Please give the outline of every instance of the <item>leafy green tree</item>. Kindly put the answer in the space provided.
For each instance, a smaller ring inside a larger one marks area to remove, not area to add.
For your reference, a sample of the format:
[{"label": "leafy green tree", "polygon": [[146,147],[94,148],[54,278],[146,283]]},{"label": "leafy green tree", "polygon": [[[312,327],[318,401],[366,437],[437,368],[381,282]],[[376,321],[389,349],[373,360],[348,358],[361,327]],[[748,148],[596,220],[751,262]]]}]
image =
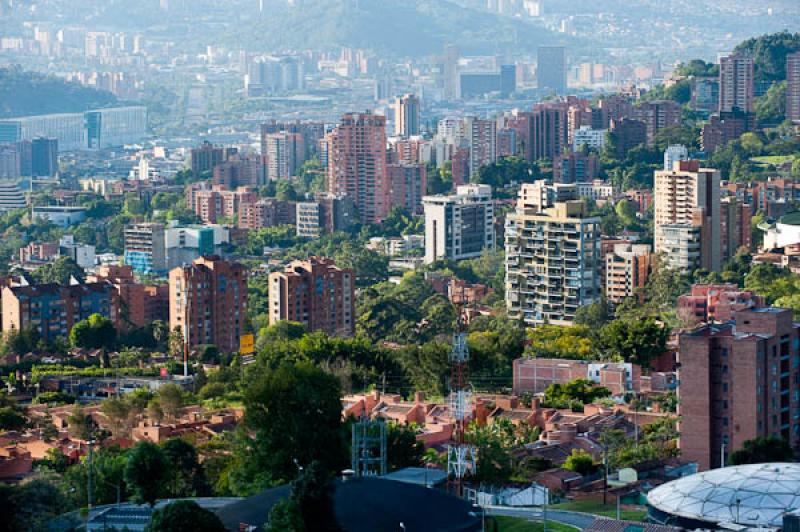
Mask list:
[{"label": "leafy green tree", "polygon": [[284,482],[294,478],[298,471],[297,464],[308,464],[317,459],[327,471],[338,471],[346,462],[346,454],[341,423],[341,412],[340,385],[337,379],[308,362],[284,363],[275,370],[270,370],[259,360],[259,365],[253,373],[245,394],[246,423],[255,433],[255,438],[248,442],[244,450],[246,458],[245,470],[240,472],[244,478],[256,483],[263,482],[265,478],[271,483]]},{"label": "leafy green tree", "polygon": [[761,263],[753,266],[750,271],[745,277],[744,288],[752,291],[767,298],[768,304],[772,304],[782,297],[789,296],[796,291],[794,282],[796,278],[790,271],[776,266],[769,263]]},{"label": "leafy green tree", "polygon": [[511,385],[512,370],[513,360],[520,357],[523,353],[525,340],[525,329],[519,322],[500,316],[483,316],[474,318],[470,322],[467,340],[470,353],[469,368],[472,381],[482,389],[498,389],[502,387]]},{"label": "leafy green tree", "polygon": [[421,465],[425,450],[424,445],[416,439],[416,431],[414,426],[408,426],[390,422],[387,426],[387,466],[390,471],[401,469],[408,467],[418,467]]},{"label": "leafy green tree", "polygon": [[27,327],[21,330],[13,330],[5,333],[3,337],[2,348],[2,353],[13,353],[18,355],[22,355],[36,351],[40,340],[40,336],[38,330],[32,327]]},{"label": "leafy green tree", "polygon": [[8,406],[2,406],[0,409],[0,430],[5,431],[14,431],[22,429],[26,425],[26,421],[25,417],[21,411],[15,408]]},{"label": "leafy green tree", "polygon": [[529,183],[541,178],[541,173],[539,168],[536,163],[527,162],[523,157],[512,156],[508,157],[503,157],[492,163],[482,166],[475,175],[471,176],[474,183],[486,184],[491,186],[495,195],[503,195],[503,189],[513,183]]},{"label": "leafy green tree", "polygon": [[0,500],[6,499],[0,503],[6,505],[0,527],[7,526],[8,530],[23,531],[32,531],[47,530],[48,521],[70,509],[59,488],[53,483],[43,478],[35,478],[14,488],[4,497],[0,491]]},{"label": "leafy green tree", "polygon": [[92,419],[80,405],[76,405],[67,419],[68,429],[70,436],[85,441],[90,440],[94,429],[94,424]]},{"label": "leafy green tree", "polygon": [[180,417],[180,412],[184,405],[185,401],[185,394],[183,388],[179,385],[170,383],[159,387],[157,394],[159,404],[166,417],[174,421]]},{"label": "leafy green tree", "polygon": [[168,492],[167,487],[170,477],[170,470],[171,466],[163,450],[158,446],[148,441],[143,441],[136,444],[129,452],[124,471],[124,479],[131,492],[133,500],[138,503],[147,503],[152,507],[158,499],[164,497]]},{"label": "leafy green tree", "polygon": [[638,364],[644,367],[648,367],[651,360],[665,352],[670,330],[658,324],[653,318],[647,318],[643,320],[632,320],[618,319],[609,323],[602,328],[599,335],[600,349],[605,355],[615,359]]},{"label": "leafy green tree", "polygon": [[38,283],[45,283],[68,284],[72,276],[81,282],[84,278],[84,271],[75,261],[68,257],[60,257],[51,263],[40,267],[32,273],[33,279]]},{"label": "leafy green tree", "polygon": [[576,449],[573,449],[571,454],[565,461],[563,467],[584,476],[586,476],[594,472],[597,468],[591,455],[585,451]]},{"label": "leafy green tree", "polygon": [[187,497],[201,497],[210,495],[210,489],[203,469],[199,462],[197,452],[194,446],[180,438],[171,438],[162,444],[162,449],[167,460],[171,465],[170,478],[167,483],[169,496],[174,498]]},{"label": "leafy green tree", "polygon": [[276,189],[276,195],[277,199],[287,201],[297,201],[298,197],[297,192],[293,185],[290,181],[286,180],[281,180],[277,182]]},{"label": "leafy green tree", "polygon": [[760,437],[744,441],[742,448],[735,451],[730,455],[730,465],[736,465],[751,464],[771,462],[789,462],[794,460],[794,452],[791,446],[785,439],[776,437]]},{"label": "leafy green tree", "polygon": [[578,325],[567,327],[563,327],[551,325],[544,325],[527,331],[527,344],[526,351],[529,355],[544,358],[591,359],[596,358],[596,353],[592,338],[591,330],[588,326]]},{"label": "leafy green tree", "polygon": [[592,303],[579,307],[575,314],[574,323],[576,325],[589,327],[592,330],[598,330],[606,324],[610,318],[608,301],[604,297]]},{"label": "leafy green tree", "polygon": [[129,418],[131,411],[130,407],[127,401],[117,397],[111,397],[102,402],[101,410],[110,422],[112,434],[116,437],[120,437],[127,433],[127,429],[126,424]]},{"label": "leafy green tree", "polygon": [[434,342],[428,342],[420,346],[412,345],[404,347],[396,353],[405,374],[416,390],[430,392],[437,395],[444,393],[450,369],[448,358],[451,348],[450,343]]},{"label": "leafy green tree", "polygon": [[36,467],[43,467],[59,474],[63,474],[67,469],[70,464],[69,458],[61,452],[61,450],[57,448],[52,448],[47,450],[44,459],[35,461]]},{"label": "leafy green tree", "polygon": [[19,405],[16,400],[9,397],[4,392],[0,392],[0,431],[9,430],[21,430],[26,424],[26,420],[23,409]]},{"label": "leafy green tree", "polygon": [[592,403],[598,399],[610,396],[611,392],[605,387],[599,386],[588,380],[584,379],[576,379],[563,384],[559,383],[553,383],[546,388],[544,396],[544,404],[554,407],[561,408],[568,407],[577,408],[581,411],[583,405]]},{"label": "leafy green tree", "polygon": [[116,328],[111,320],[99,314],[92,314],[89,318],[80,321],[74,325],[69,334],[70,343],[75,347],[94,349],[101,348],[110,349],[114,346],[117,336]]},{"label": "leafy green tree", "polygon": [[305,531],[333,532],[340,530],[335,518],[333,507],[333,485],[330,471],[325,464],[315,460],[309,464],[295,480],[292,485],[292,497],[297,503],[303,520]]},{"label": "leafy green tree", "polygon": [[682,76],[709,77],[716,77],[719,73],[719,66],[713,63],[708,62],[708,63],[701,59],[694,59],[685,63],[681,63],[675,70],[675,74]]},{"label": "leafy green tree", "polygon": [[281,500],[274,505],[270,511],[267,523],[263,527],[266,532],[305,532],[306,530],[301,513],[299,505],[292,497]]},{"label": "leafy green tree", "polygon": [[364,247],[350,242],[345,242],[334,255],[334,259],[338,267],[354,269],[356,279],[356,285],[362,287],[371,285],[388,280],[388,258]]},{"label": "leafy green tree", "polygon": [[200,506],[196,502],[189,500],[179,500],[157,509],[153,513],[150,521],[146,528],[146,532],[225,532],[226,528],[216,514]]},{"label": "leafy green tree", "polygon": [[764,95],[754,99],[754,110],[758,124],[777,124],[783,122],[786,117],[786,96],[787,82],[784,80],[771,86]]},{"label": "leafy green tree", "polygon": [[75,397],[60,391],[56,391],[52,392],[44,392],[40,393],[34,398],[33,403],[38,404],[56,405],[63,404],[73,404],[75,401]]},{"label": "leafy green tree", "polygon": [[748,54],[753,57],[755,65],[755,76],[757,81],[778,81],[786,79],[786,55],[800,49],[800,33],[791,33],[786,31],[764,35],[745,40],[736,47],[734,51]]},{"label": "leafy green tree", "polygon": [[290,341],[300,339],[306,334],[307,330],[303,324],[286,320],[281,320],[259,331],[259,341],[265,343],[272,343],[278,341]]},{"label": "leafy green tree", "polygon": [[452,161],[447,161],[443,166],[439,167],[430,164],[427,169],[427,194],[443,194],[451,191],[453,187],[452,168]]},{"label": "leafy green tree", "polygon": [[471,477],[473,481],[492,485],[502,485],[508,482],[513,472],[513,461],[511,455],[511,450],[514,444],[511,434],[513,430],[508,424],[501,422],[489,425],[480,426],[474,423],[469,426],[465,435],[466,441],[477,449],[477,466]]}]

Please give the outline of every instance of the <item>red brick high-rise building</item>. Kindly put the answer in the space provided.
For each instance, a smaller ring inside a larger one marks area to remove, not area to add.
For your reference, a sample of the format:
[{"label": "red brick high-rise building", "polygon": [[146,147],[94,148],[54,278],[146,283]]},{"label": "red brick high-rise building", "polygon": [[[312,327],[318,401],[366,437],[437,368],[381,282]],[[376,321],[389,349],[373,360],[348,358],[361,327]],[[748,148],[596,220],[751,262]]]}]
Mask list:
[{"label": "red brick high-rise building", "polygon": [[171,270],[169,274],[169,285],[170,331],[179,328],[190,348],[207,344],[216,345],[221,352],[233,352],[238,351],[243,330],[247,297],[247,272],[245,267],[241,264],[224,260],[217,256],[212,255],[196,259],[192,264]]},{"label": "red brick high-rise building", "polygon": [[214,166],[212,180],[213,185],[222,187],[223,189],[232,190],[240,187],[249,186],[256,187],[262,184],[259,162],[256,158],[241,157],[237,156]]},{"label": "red brick high-rise building", "polygon": [[294,261],[287,266],[283,272],[272,272],[269,277],[269,320],[271,324],[284,320],[294,321],[304,324],[309,331],[322,331],[331,336],[352,336],[355,331],[355,276],[352,270],[338,268],[332,260],[318,257],[312,257],[304,261]]},{"label": "red brick high-rise building", "polygon": [[328,136],[328,190],[330,194],[350,196],[353,200],[362,223],[378,223],[386,217],[391,209],[390,198],[391,193],[386,164],[386,121],[385,117],[368,113],[348,113],[342,117],[339,124]]},{"label": "red brick high-rise building", "polygon": [[553,160],[569,146],[568,139],[568,104],[564,102],[551,102],[534,105],[530,121],[531,160],[537,160],[543,158]]},{"label": "red brick high-rise building", "polygon": [[193,196],[193,204],[189,205],[198,217],[200,217],[204,223],[216,223],[219,218],[226,218],[233,219],[239,211],[240,203],[251,203],[257,200],[257,193],[247,187],[241,187],[235,191],[225,190],[218,186],[213,186],[211,190],[202,190],[194,192]]},{"label": "red brick high-rise building", "polygon": [[116,326],[123,331],[133,327],[143,327],[157,320],[169,322],[169,295],[168,284],[148,285],[137,283],[131,266],[100,266],[95,273],[87,277],[87,282],[107,282],[116,290],[119,307]]},{"label": "red brick high-rise building", "polygon": [[681,125],[681,108],[679,104],[670,100],[655,100],[653,101],[642,102],[639,106],[634,109],[633,115],[634,119],[638,120],[645,124],[648,144],[652,144],[658,131],[665,128],[677,126]]},{"label": "red brick high-rise building", "polygon": [[722,58],[720,62],[719,85],[719,112],[730,112],[736,110],[747,113],[753,112],[754,90],[754,61],[752,57],[744,54],[737,53]]},{"label": "red brick high-rise building", "polygon": [[273,198],[264,198],[256,200],[252,197],[248,197],[239,203],[238,218],[238,227],[241,229],[258,229],[282,225],[294,225],[296,222],[296,201],[280,200]]},{"label": "red brick high-rise building", "polygon": [[414,214],[422,214],[422,198],[426,193],[427,180],[426,167],[424,164],[391,164],[387,165],[389,182],[391,187],[391,207],[403,207],[407,212]]},{"label": "red brick high-rise building", "polygon": [[681,335],[679,343],[678,391],[679,445],[683,460],[697,461],[700,471],[719,467],[723,457],[741,448],[744,442],[759,437],[784,437],[793,448],[800,444],[800,420],[794,415],[800,407],[800,367],[794,362],[800,355],[800,326],[794,324],[791,309],[760,308],[735,312],[735,322],[722,325],[707,325]]}]

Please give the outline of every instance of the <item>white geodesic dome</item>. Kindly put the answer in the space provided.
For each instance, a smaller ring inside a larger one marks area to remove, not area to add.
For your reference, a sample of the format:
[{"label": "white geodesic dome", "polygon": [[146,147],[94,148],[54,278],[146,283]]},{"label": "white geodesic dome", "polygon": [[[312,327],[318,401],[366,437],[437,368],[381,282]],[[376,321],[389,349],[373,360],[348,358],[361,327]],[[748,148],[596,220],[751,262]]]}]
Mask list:
[{"label": "white geodesic dome", "polygon": [[800,508],[800,464],[784,463],[764,463],[729,467],[712,470],[681,478],[662,485],[650,491],[647,497],[650,505],[660,511],[680,517],[713,523],[737,523],[742,525],[772,527],[781,526],[784,513]]}]

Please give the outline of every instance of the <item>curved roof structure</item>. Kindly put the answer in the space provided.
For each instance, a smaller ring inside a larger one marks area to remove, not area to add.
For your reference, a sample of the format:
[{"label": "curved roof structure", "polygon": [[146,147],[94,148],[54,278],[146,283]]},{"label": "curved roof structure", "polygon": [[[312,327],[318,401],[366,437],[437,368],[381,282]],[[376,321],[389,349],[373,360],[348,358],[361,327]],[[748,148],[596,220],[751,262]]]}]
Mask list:
[{"label": "curved roof structure", "polygon": [[781,526],[783,514],[788,510],[794,510],[800,507],[800,464],[784,463],[766,463],[730,467],[712,470],[681,478],[657,487],[648,493],[648,503],[658,510],[679,517],[713,523],[735,523],[754,526]]}]

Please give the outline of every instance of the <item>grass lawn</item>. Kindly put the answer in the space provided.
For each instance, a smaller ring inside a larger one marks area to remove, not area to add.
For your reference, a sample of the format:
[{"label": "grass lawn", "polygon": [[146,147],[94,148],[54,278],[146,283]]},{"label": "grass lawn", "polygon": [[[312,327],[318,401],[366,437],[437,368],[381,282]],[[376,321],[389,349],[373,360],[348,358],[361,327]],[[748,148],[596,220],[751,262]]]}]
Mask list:
[{"label": "grass lawn", "polygon": [[753,163],[762,163],[774,165],[779,165],[786,161],[790,161],[794,159],[795,155],[775,155],[771,156],[761,156],[750,159]]},{"label": "grass lawn", "polygon": [[[497,532],[543,532],[544,528],[542,522],[532,522],[521,518],[501,516],[492,517],[498,525]],[[548,532],[577,532],[576,528],[566,525],[548,520]]]},{"label": "grass lawn", "polygon": [[[561,510],[589,513],[607,517],[616,518],[616,506],[614,502],[604,505],[598,501],[584,500],[586,501],[572,501],[564,503],[551,505],[550,508]],[[620,512],[620,519],[634,521],[643,521],[646,516],[646,510],[623,505]]]}]

